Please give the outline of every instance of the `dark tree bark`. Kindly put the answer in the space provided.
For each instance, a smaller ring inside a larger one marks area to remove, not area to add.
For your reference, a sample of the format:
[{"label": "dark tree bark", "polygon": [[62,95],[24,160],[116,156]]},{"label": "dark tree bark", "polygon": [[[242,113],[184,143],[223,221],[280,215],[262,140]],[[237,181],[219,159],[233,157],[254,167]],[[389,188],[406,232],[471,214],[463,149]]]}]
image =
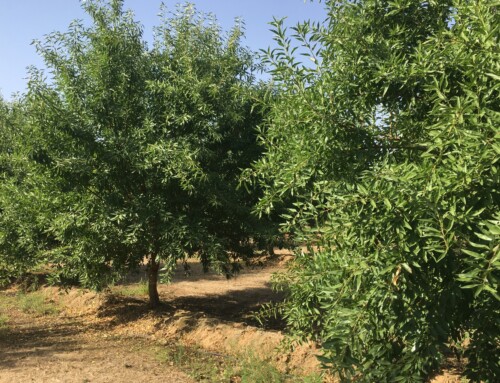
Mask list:
[{"label": "dark tree bark", "polygon": [[151,255],[148,266],[148,289],[150,306],[154,308],[159,307],[160,301],[157,286],[158,279],[159,263],[156,259],[154,255]]}]

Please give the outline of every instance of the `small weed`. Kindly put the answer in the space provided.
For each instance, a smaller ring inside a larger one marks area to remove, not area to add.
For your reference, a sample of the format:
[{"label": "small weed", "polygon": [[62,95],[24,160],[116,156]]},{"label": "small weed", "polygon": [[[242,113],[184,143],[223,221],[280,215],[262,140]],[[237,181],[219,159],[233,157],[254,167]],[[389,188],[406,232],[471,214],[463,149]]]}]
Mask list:
[{"label": "small weed", "polygon": [[156,356],[160,362],[165,363],[181,368],[185,371],[196,381],[201,382],[227,383],[227,382],[250,383],[322,383],[322,378],[316,375],[306,376],[294,376],[282,373],[269,363],[251,354],[239,357],[228,356],[210,352],[197,348],[187,347],[179,345],[174,345],[167,348],[163,348],[157,351]]},{"label": "small weed", "polygon": [[239,375],[241,379],[241,383],[266,383],[270,382],[275,383],[283,383],[287,381],[287,377],[282,375],[276,368],[267,362],[261,360],[255,356],[250,353],[242,362],[239,371]]},{"label": "small weed", "polygon": [[[321,374],[314,374],[310,375],[302,377],[302,380],[299,381],[302,383],[321,383],[325,380],[324,379]],[[298,377],[296,380],[297,383],[299,382]]]},{"label": "small weed", "polygon": [[1,314],[0,315],[0,336],[5,335],[3,334],[8,334],[9,327],[8,324],[9,319],[7,315]]},{"label": "small weed", "polygon": [[0,330],[7,328],[7,326],[9,319],[6,315],[2,314],[0,314]]},{"label": "small weed", "polygon": [[160,362],[167,363],[173,366],[182,367],[191,377],[197,381],[216,382],[227,381],[222,379],[218,366],[222,361],[221,360],[217,361],[217,357],[214,355],[210,355],[197,348],[187,347],[180,345],[175,345],[168,348],[163,348],[158,351],[156,355],[157,358]]},{"label": "small weed", "polygon": [[281,373],[277,368],[268,362],[261,359],[249,352],[240,362],[238,374],[233,374],[240,377],[240,382],[243,383],[300,383],[321,383],[324,379],[319,375],[298,376],[294,375]]},{"label": "small weed", "polygon": [[9,295],[4,293],[0,293],[0,306],[1,310],[0,311],[0,315],[7,313],[13,307],[15,307],[15,304],[16,300],[14,295]]},{"label": "small weed", "polygon": [[33,292],[39,290],[42,284],[42,276],[35,274],[27,274],[23,276],[18,280],[19,289],[20,288],[24,293]]},{"label": "small weed", "polygon": [[25,313],[33,314],[38,315],[53,315],[58,313],[59,309],[55,303],[51,302],[47,302],[46,297],[42,293],[38,292],[34,292],[32,293],[25,293],[19,294],[18,299],[18,307]]},{"label": "small weed", "polygon": [[139,283],[135,284],[115,286],[113,289],[114,292],[120,295],[133,297],[136,296],[144,296],[148,294],[148,288],[147,281],[143,280],[142,279]]}]

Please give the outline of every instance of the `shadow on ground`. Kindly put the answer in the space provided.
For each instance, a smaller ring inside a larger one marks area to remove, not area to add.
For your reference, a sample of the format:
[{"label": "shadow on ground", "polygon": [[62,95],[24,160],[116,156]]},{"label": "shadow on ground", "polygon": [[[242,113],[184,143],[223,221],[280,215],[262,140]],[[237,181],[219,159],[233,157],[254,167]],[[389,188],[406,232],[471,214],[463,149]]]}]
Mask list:
[{"label": "shadow on ground", "polygon": [[98,318],[110,318],[109,325],[116,325],[136,321],[152,314],[162,317],[174,315],[176,311],[181,310],[204,315],[226,322],[239,323],[275,330],[283,330],[284,324],[281,319],[271,318],[265,321],[264,326],[256,319],[255,314],[259,311],[263,304],[282,301],[284,295],[272,291],[269,287],[230,291],[223,294],[214,294],[199,296],[182,296],[170,298],[161,295],[162,303],[158,308],[151,310],[146,299],[116,295],[110,295],[98,310]]},{"label": "shadow on ground", "polygon": [[13,329],[5,329],[0,332],[0,370],[4,368],[11,368],[23,363],[22,360],[43,354],[45,356],[52,354],[65,352],[79,349],[78,343],[74,336],[86,331],[79,322],[72,322],[62,323],[58,322],[57,326],[52,327],[46,324],[36,325],[17,326]]}]

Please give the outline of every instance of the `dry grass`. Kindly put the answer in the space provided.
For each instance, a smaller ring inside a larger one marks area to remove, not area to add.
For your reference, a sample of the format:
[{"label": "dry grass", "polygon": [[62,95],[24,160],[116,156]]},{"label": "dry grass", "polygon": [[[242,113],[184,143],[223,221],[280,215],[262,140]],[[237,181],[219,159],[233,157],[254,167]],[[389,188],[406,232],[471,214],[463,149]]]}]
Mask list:
[{"label": "dry grass", "polygon": [[18,298],[16,303],[20,310],[25,313],[30,314],[41,316],[44,315],[55,315],[59,313],[60,309],[55,302],[49,299],[40,291],[35,291],[37,292],[23,293],[18,294]]}]

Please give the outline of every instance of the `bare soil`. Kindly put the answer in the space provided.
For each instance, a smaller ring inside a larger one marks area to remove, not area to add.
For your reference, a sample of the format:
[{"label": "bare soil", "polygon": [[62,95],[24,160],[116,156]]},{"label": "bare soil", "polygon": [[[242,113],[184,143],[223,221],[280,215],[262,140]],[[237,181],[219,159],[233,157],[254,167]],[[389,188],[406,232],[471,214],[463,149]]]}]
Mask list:
[{"label": "bare soil", "polygon": [[[191,378],[168,363],[161,362],[155,355],[155,345],[162,344],[166,345],[182,341],[188,344],[199,344],[185,335],[193,336],[194,331],[205,333],[219,334],[221,339],[226,339],[227,335],[221,335],[225,328],[238,328],[245,332],[248,325],[257,323],[250,315],[263,302],[280,298],[270,288],[269,279],[275,268],[249,267],[237,277],[229,280],[213,273],[203,273],[200,264],[191,261],[191,270],[188,276],[182,266],[176,270],[171,284],[158,286],[162,303],[160,309],[152,310],[147,306],[147,297],[138,293],[132,296],[122,295],[121,290],[132,286],[137,289],[139,280],[143,278],[142,274],[130,276],[127,282],[101,294],[75,289],[65,292],[48,286],[42,289],[47,302],[55,304],[62,310],[55,315],[38,315],[23,312],[15,303],[19,292],[15,286],[0,292],[0,314],[8,317],[7,327],[0,330],[0,383],[39,382],[101,383],[106,382],[194,382]],[[276,346],[282,338],[278,336],[270,347]],[[214,324],[217,330],[209,330]]]},{"label": "bare soil", "polygon": [[[56,316],[38,316],[21,312],[15,308],[9,307],[8,313],[9,319],[8,328],[0,330],[0,383],[35,382],[51,383],[60,382],[69,383],[154,382],[189,383],[194,382],[187,375],[169,366],[159,363],[150,352],[151,346],[148,342],[113,336],[112,332],[105,328],[97,321],[91,320],[91,315],[81,315],[63,312]],[[58,292],[52,289],[46,294],[58,297]],[[0,312],[5,309],[0,306]]]},{"label": "bare soil", "polygon": [[[273,364],[285,373],[308,374],[320,371],[316,356],[319,352],[312,343],[292,349],[283,348],[283,324],[278,321],[268,323],[266,328],[259,327],[253,315],[264,303],[281,299],[280,295],[272,290],[270,282],[272,273],[282,270],[286,257],[281,256],[273,262],[265,262],[246,267],[237,277],[228,280],[224,277],[213,273],[203,273],[200,265],[190,261],[190,275],[186,276],[182,266],[177,269],[170,284],[160,285],[159,290],[162,306],[155,311],[148,308],[146,294],[140,292],[140,280],[144,278],[144,274],[131,275],[122,285],[116,286],[106,293],[97,294],[79,289],[63,292],[53,288],[43,288],[47,301],[57,304],[62,310],[56,315],[36,315],[23,313],[15,304],[0,306],[0,313],[9,316],[7,328],[0,328],[0,383],[37,382],[99,383],[110,382],[176,382],[183,383],[195,381],[171,364],[158,359],[155,351],[159,345],[183,344],[196,346],[220,355],[239,355],[250,353]],[[436,383],[459,383],[461,377],[451,370],[432,381]],[[15,299],[16,289],[0,291],[0,304]],[[132,295],[130,287],[135,289]]]}]

